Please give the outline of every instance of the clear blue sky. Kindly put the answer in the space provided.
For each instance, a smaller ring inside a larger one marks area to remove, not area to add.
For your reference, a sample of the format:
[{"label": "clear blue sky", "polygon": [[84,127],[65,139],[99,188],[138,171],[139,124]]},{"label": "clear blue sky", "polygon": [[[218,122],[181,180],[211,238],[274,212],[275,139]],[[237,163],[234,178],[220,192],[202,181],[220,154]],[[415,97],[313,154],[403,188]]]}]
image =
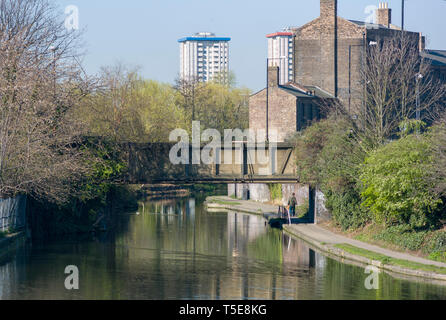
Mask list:
[{"label": "clear blue sky", "polygon": [[[92,74],[96,73],[102,65],[108,65],[119,61],[134,66],[140,66],[142,75],[146,78],[172,83],[177,76],[179,67],[179,54],[178,39],[200,31],[209,31],[221,36],[228,36],[232,38],[230,45],[231,70],[235,73],[238,85],[246,86],[254,90],[262,88],[264,84],[267,41],[265,35],[272,32],[278,31],[287,26],[300,26],[319,16],[319,0],[218,0],[56,0],[62,10],[69,5],[75,5],[79,8],[80,28],[85,30],[84,37],[87,54],[83,62],[87,71]],[[446,49],[446,0],[406,0],[406,28],[412,31],[421,31],[427,38],[427,47],[434,49]],[[339,0],[339,15],[344,18],[360,20],[364,20],[369,16],[365,12],[366,7],[373,5],[378,6],[379,0]],[[389,5],[393,10],[393,24],[401,25],[401,0],[389,0]]]}]

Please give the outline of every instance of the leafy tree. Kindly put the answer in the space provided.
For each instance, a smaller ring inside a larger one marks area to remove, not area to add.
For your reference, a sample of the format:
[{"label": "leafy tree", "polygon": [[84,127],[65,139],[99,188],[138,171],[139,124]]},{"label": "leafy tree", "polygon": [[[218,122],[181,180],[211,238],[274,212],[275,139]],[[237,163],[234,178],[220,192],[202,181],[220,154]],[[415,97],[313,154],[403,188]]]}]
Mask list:
[{"label": "leafy tree", "polygon": [[232,88],[228,86],[216,83],[207,83],[202,89],[196,100],[196,120],[199,120],[204,128],[210,128],[219,130],[223,135],[224,129],[244,129],[248,127],[249,117],[249,113],[248,100],[250,91],[247,89]]},{"label": "leafy tree", "polygon": [[144,129],[135,104],[135,96],[141,81],[136,69],[131,69],[124,65],[119,64],[109,67],[102,67],[100,78],[100,88],[87,97],[89,98],[80,106],[76,115],[78,119],[83,120],[88,126],[88,134],[94,136],[102,136],[110,138],[113,142],[132,141],[138,141],[144,134]]},{"label": "leafy tree", "polygon": [[140,82],[135,93],[135,105],[137,112],[137,116],[139,117],[144,130],[144,137],[140,137],[139,141],[156,142],[168,142],[170,132],[177,128],[187,128],[187,119],[184,110],[177,104],[178,94],[170,85],[161,83],[151,80],[145,80]]},{"label": "leafy tree", "polygon": [[435,188],[432,178],[434,158],[432,151],[431,135],[416,135],[412,134],[390,143],[371,153],[361,170],[361,174],[363,206],[369,208],[376,222],[388,225],[398,223],[408,224],[414,228],[427,226],[435,217],[442,204],[439,194],[431,191]]},{"label": "leafy tree", "polygon": [[315,123],[297,136],[295,149],[297,170],[300,182],[309,184],[315,187],[319,187],[325,194],[327,208],[331,210],[335,221],[344,229],[359,227],[369,220],[366,211],[360,208],[361,199],[357,187],[360,166],[364,160],[366,152],[361,145],[361,141],[357,141],[353,132],[355,125],[348,118],[337,115],[331,115],[325,120]]}]

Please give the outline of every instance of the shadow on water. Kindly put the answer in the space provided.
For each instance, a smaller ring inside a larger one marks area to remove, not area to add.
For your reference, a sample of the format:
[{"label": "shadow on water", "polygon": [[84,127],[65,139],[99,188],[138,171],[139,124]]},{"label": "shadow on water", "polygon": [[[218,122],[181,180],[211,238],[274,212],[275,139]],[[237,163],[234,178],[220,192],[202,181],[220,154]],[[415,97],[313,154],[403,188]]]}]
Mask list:
[{"label": "shadow on water", "polygon": [[[222,213],[206,212],[203,206],[204,194],[194,197],[141,201],[136,212],[122,215],[122,220],[113,233],[83,240],[64,238],[42,244],[36,243],[22,248],[0,264],[0,299],[446,299],[446,287],[431,284],[395,279],[386,274],[379,274],[379,290],[366,290],[364,283],[367,276],[362,268],[341,263],[316,252],[304,242],[290,238],[280,230],[268,227],[263,217],[234,212]],[[67,265],[76,265],[79,269],[80,290],[69,291],[64,288],[65,275],[64,270]]]}]

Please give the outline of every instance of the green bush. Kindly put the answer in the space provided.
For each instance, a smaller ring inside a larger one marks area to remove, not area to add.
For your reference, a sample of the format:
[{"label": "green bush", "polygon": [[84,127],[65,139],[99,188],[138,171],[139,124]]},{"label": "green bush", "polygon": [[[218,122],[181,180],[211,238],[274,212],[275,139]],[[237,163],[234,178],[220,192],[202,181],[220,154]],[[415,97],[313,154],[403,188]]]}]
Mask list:
[{"label": "green bush", "polygon": [[360,178],[362,182],[362,188],[363,206],[370,209],[376,222],[388,225],[399,224],[407,224],[414,228],[432,225],[436,213],[441,209],[442,201],[440,197],[432,191],[434,187],[431,179],[433,158],[431,150],[430,140],[425,136],[410,135],[388,144],[373,152],[362,167]]},{"label": "green bush", "polygon": [[334,221],[345,230],[362,226],[370,220],[366,210],[360,206],[361,201],[357,186],[360,167],[365,158],[365,152],[361,143],[355,135],[355,125],[346,118],[331,116],[329,118],[316,123],[309,127],[301,134],[295,137],[295,147],[297,171],[299,175],[299,181],[313,186],[318,185],[326,197],[326,206],[332,213]]},{"label": "green bush", "polygon": [[374,236],[375,240],[378,240],[394,244],[402,248],[414,251],[420,250],[422,248],[428,233],[427,231],[414,231],[410,225],[399,225],[387,227],[386,229]]},{"label": "green bush", "polygon": [[442,231],[444,232],[439,232],[435,233],[433,237],[430,239],[428,247],[430,254],[429,258],[434,260],[441,261],[446,261],[446,232]]},{"label": "green bush", "polygon": [[362,227],[370,220],[369,218],[368,211],[361,207],[361,199],[358,193],[354,188],[341,193],[335,192],[326,192],[325,195],[326,200],[325,205],[332,213],[333,218],[337,225],[343,229],[341,230],[356,229]]}]

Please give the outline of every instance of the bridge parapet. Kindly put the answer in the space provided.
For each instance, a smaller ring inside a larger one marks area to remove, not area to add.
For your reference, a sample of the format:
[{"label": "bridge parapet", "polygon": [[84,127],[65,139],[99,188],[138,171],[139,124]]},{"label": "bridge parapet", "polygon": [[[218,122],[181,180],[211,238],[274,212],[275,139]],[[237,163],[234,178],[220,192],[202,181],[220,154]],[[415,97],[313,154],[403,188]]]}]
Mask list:
[{"label": "bridge parapet", "polygon": [[297,181],[296,170],[293,159],[293,146],[285,143],[278,143],[273,146],[262,144],[251,145],[245,142],[233,143],[232,148],[212,150],[209,155],[215,160],[210,164],[202,163],[192,164],[192,155],[209,152],[203,144],[199,149],[189,146],[187,163],[174,164],[170,157],[174,143],[127,144],[129,170],[127,179],[129,183],[145,183],[149,184],[164,183],[180,184],[187,183],[221,183],[260,182],[264,183],[287,182],[293,183]]}]

